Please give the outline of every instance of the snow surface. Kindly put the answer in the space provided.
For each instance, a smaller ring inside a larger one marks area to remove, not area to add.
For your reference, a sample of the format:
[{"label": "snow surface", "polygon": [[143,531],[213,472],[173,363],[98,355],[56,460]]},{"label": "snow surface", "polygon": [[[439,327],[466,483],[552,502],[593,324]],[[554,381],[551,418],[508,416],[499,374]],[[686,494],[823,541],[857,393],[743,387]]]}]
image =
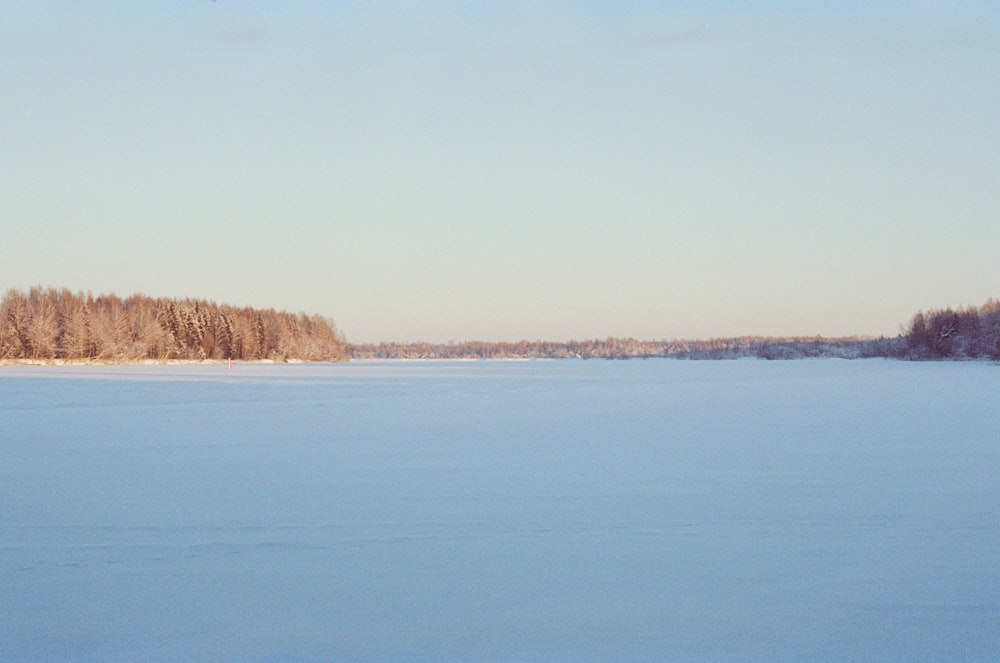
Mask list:
[{"label": "snow surface", "polygon": [[359,363],[339,365],[0,367],[0,660],[101,660],[614,661],[1000,660],[1000,367],[984,363],[916,363],[885,361],[570,361]]}]

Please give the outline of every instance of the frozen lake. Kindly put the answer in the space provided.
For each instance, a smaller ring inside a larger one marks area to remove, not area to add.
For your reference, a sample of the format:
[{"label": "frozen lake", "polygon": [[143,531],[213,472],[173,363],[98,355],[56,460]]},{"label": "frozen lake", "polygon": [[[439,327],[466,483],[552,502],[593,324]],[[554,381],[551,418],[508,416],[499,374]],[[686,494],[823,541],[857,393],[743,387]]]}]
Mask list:
[{"label": "frozen lake", "polygon": [[1000,367],[983,363],[917,363],[882,361],[566,361],[545,362],[367,363],[324,365],[73,367],[0,367],[0,660],[696,661],[915,660],[1000,660]]}]

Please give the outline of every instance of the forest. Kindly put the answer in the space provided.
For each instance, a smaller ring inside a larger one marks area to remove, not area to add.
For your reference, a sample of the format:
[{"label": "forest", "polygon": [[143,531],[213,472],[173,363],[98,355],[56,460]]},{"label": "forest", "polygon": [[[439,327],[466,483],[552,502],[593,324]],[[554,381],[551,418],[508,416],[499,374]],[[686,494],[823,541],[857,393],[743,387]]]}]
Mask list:
[{"label": "forest", "polygon": [[662,357],[680,359],[733,359],[747,357],[770,359],[789,359],[815,357],[857,358],[889,355],[900,344],[897,339],[834,338],[814,337],[787,337],[779,338],[746,336],[742,337],[696,340],[649,341],[630,338],[615,338],[579,340],[564,342],[535,341],[501,342],[469,342],[444,344],[406,343],[350,344],[349,349],[351,357],[357,359],[551,359],[572,358],[625,359]]},{"label": "forest", "polygon": [[982,307],[950,308],[917,313],[913,318],[905,335],[905,357],[912,359],[987,359],[1000,360],[1000,300],[990,298]]},{"label": "forest", "polygon": [[748,357],[767,359],[788,359],[827,357],[850,359],[879,357],[914,360],[965,359],[1000,359],[1000,300],[990,299],[981,307],[935,310],[916,313],[904,334],[889,338],[839,337],[767,337],[749,336],[700,340],[653,341],[622,338],[560,342],[539,341],[495,342],[474,341],[448,344],[406,343],[354,344],[348,346],[351,357],[357,359],[491,359],[592,358],[619,359],[665,357],[680,359],[734,359]]},{"label": "forest", "polygon": [[348,344],[331,320],[316,315],[222,305],[199,299],[154,298],[139,294],[122,299],[114,295],[92,295],[61,289],[35,287],[26,292],[10,289],[0,301],[0,362],[32,361],[47,362],[70,361],[116,363],[180,360],[346,361],[350,359],[525,359],[590,358],[619,359],[665,357],[680,359],[733,359],[737,358],[788,359],[817,357],[854,358],[880,357],[913,360],[1000,359],[1000,300],[990,299],[980,307],[918,311],[902,334],[891,338],[758,337],[752,336],[698,340],[645,340],[618,338],[561,342],[543,341],[492,342]]},{"label": "forest", "polygon": [[34,287],[28,291],[8,290],[0,303],[0,361],[85,361],[113,363],[178,360],[205,360],[344,361],[348,359],[346,344],[332,321],[319,316],[222,305],[198,299],[173,299],[134,295],[123,299],[113,295],[94,296],[62,289]]}]

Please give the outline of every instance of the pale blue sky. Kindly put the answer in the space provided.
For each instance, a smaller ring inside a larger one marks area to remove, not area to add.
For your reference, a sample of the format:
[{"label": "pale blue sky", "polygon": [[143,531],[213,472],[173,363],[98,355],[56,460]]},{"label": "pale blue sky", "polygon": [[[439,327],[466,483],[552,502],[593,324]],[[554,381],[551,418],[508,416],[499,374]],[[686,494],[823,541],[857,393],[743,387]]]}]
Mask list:
[{"label": "pale blue sky", "polygon": [[87,291],[186,297],[328,315],[352,341],[705,337],[750,334],[895,334],[917,309],[980,303],[1000,290],[1000,2],[797,3],[793,2],[445,2],[355,3],[186,0],[182,2],[0,2],[0,163],[1,287],[55,286]]}]

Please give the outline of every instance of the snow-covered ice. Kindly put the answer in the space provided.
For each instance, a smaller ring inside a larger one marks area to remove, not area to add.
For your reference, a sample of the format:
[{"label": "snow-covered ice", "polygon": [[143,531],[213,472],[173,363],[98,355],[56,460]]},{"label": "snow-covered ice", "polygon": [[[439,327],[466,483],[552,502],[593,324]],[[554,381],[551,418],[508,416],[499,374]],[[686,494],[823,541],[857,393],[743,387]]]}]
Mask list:
[{"label": "snow-covered ice", "polygon": [[80,367],[0,367],[0,660],[696,661],[915,660],[999,660],[1000,650],[1000,367],[982,362],[918,363],[883,361],[564,361],[545,362],[421,362],[288,365]]}]

